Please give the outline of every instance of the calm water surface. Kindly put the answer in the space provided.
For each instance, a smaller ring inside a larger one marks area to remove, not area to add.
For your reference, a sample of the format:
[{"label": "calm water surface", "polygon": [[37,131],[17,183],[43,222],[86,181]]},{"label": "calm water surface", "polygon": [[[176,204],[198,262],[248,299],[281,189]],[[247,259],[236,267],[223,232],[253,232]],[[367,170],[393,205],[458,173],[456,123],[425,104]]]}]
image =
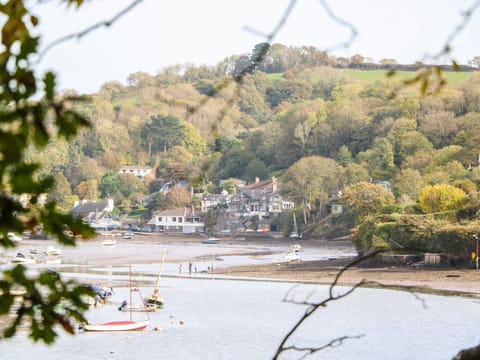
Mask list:
[{"label": "calm water surface", "polygon": [[[282,338],[302,315],[306,307],[283,301],[286,295],[297,301],[315,301],[323,299],[327,293],[327,286],[297,285],[282,282],[231,280],[207,277],[200,279],[193,279],[186,277],[164,277],[161,288],[166,304],[163,310],[149,314],[152,327],[158,327],[158,332],[151,328],[142,332],[116,333],[79,333],[73,336],[62,334],[54,345],[33,344],[22,334],[14,339],[0,342],[0,359],[130,359],[271,359]],[[362,337],[345,341],[342,345],[313,355],[308,359],[451,359],[460,349],[478,344],[480,340],[480,331],[478,327],[480,304],[476,299],[427,295],[418,295],[421,300],[409,293],[389,290],[359,289],[351,295],[320,310],[303,326],[290,343],[299,346],[320,346],[345,335]],[[111,304],[89,311],[88,316],[91,322],[128,319],[128,313],[118,312],[117,307],[121,301],[129,297],[128,288],[116,288]],[[285,353],[281,359],[299,359],[301,354]],[[151,291],[151,287],[141,287],[141,292],[144,296]],[[147,314],[135,313],[135,319],[145,318]],[[142,272],[140,264],[135,272]]]}]

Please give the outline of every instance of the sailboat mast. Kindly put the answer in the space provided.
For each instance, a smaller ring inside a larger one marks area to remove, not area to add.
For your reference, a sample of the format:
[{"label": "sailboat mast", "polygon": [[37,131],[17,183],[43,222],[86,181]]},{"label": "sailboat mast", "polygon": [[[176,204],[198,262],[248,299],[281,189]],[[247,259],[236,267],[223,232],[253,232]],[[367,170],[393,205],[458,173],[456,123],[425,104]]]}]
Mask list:
[{"label": "sailboat mast", "polygon": [[163,271],[164,262],[166,253],[166,247],[163,254],[161,267],[159,273],[157,277],[156,283],[154,289],[154,296],[158,291],[159,284],[161,276],[161,275]]},{"label": "sailboat mast", "polygon": [[131,265],[129,265],[129,280],[130,298],[130,321],[132,321],[132,288]]}]

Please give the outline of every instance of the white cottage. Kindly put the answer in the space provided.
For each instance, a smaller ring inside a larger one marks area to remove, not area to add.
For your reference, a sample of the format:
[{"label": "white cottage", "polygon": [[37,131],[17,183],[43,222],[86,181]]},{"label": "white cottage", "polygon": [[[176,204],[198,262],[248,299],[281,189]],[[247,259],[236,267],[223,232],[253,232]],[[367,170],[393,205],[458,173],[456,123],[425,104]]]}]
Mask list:
[{"label": "white cottage", "polygon": [[178,209],[165,210],[156,212],[148,223],[148,225],[155,227],[155,231],[161,232],[180,233],[185,233],[183,234],[202,232],[204,231],[204,224],[201,218],[188,208],[176,208]]},{"label": "white cottage", "polygon": [[151,167],[143,166],[123,166],[119,171],[118,173],[123,174],[130,174],[134,175],[143,180],[144,179],[148,177],[153,177],[153,170]]}]

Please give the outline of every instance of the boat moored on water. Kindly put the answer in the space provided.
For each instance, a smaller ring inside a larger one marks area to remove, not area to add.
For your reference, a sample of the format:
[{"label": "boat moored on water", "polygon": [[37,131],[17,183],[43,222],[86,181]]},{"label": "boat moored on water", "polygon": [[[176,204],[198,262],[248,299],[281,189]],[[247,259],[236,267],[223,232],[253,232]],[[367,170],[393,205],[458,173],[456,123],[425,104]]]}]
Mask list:
[{"label": "boat moored on water", "polygon": [[154,311],[157,309],[162,309],[164,306],[164,300],[160,293],[159,288],[160,281],[165,261],[166,252],[166,248],[165,248],[162,259],[161,267],[160,268],[154,288],[153,293],[143,299],[145,307],[149,309],[154,309]]},{"label": "boat moored on water", "polygon": [[98,324],[82,324],[80,327],[81,330],[88,331],[137,331],[144,330],[149,324],[149,320],[139,321],[132,321],[126,320],[124,321],[114,321]]},{"label": "boat moored on water", "polygon": [[[128,308],[128,304],[125,300],[122,304],[125,309],[126,307],[130,314],[130,320],[121,320],[111,321],[103,323],[93,324],[87,323],[79,325],[79,330],[88,331],[136,331],[143,330],[150,324],[150,320],[133,321],[132,317],[133,309],[131,305]],[[130,269],[130,305],[132,302],[132,291],[136,291],[132,287],[132,282],[131,267]],[[122,306],[118,309],[122,311]]]}]

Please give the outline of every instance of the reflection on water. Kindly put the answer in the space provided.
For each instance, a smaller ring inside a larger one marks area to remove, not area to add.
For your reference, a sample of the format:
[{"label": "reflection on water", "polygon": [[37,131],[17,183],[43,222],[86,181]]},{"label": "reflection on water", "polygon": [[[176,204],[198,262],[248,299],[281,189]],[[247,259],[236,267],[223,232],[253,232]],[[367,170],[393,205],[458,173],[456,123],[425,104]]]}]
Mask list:
[{"label": "reflection on water", "polygon": [[[150,329],[140,333],[80,333],[73,336],[62,334],[56,343],[51,347],[41,344],[32,344],[21,335],[14,339],[0,342],[0,359],[130,359],[271,359],[282,337],[303,314],[306,307],[283,301],[287,293],[291,294],[290,299],[315,301],[325,298],[327,291],[326,286],[300,285],[292,289],[292,284],[277,282],[237,281],[214,278],[192,279],[187,277],[164,277],[161,282],[161,290],[165,300],[165,308],[155,313],[136,313],[136,318],[150,316],[152,327],[159,327],[158,331]],[[387,290],[360,289],[351,295],[322,309],[303,326],[290,343],[302,346],[320,346],[337,337],[364,335],[360,338],[347,340],[342,346],[323,351],[310,358],[355,359],[451,359],[459,349],[478,344],[479,339],[476,320],[480,309],[478,301],[464,298],[425,295],[421,295],[424,303],[410,293]],[[119,303],[129,297],[127,288],[116,288],[111,304],[89,311],[88,318],[92,321],[117,320],[129,315],[116,310]],[[147,283],[150,278],[153,287],[155,270],[147,265],[137,265],[133,271]],[[128,276],[128,267],[112,270],[112,276]],[[285,354],[284,359],[299,358],[298,354]],[[140,289],[145,295],[153,288],[148,286]]]}]

